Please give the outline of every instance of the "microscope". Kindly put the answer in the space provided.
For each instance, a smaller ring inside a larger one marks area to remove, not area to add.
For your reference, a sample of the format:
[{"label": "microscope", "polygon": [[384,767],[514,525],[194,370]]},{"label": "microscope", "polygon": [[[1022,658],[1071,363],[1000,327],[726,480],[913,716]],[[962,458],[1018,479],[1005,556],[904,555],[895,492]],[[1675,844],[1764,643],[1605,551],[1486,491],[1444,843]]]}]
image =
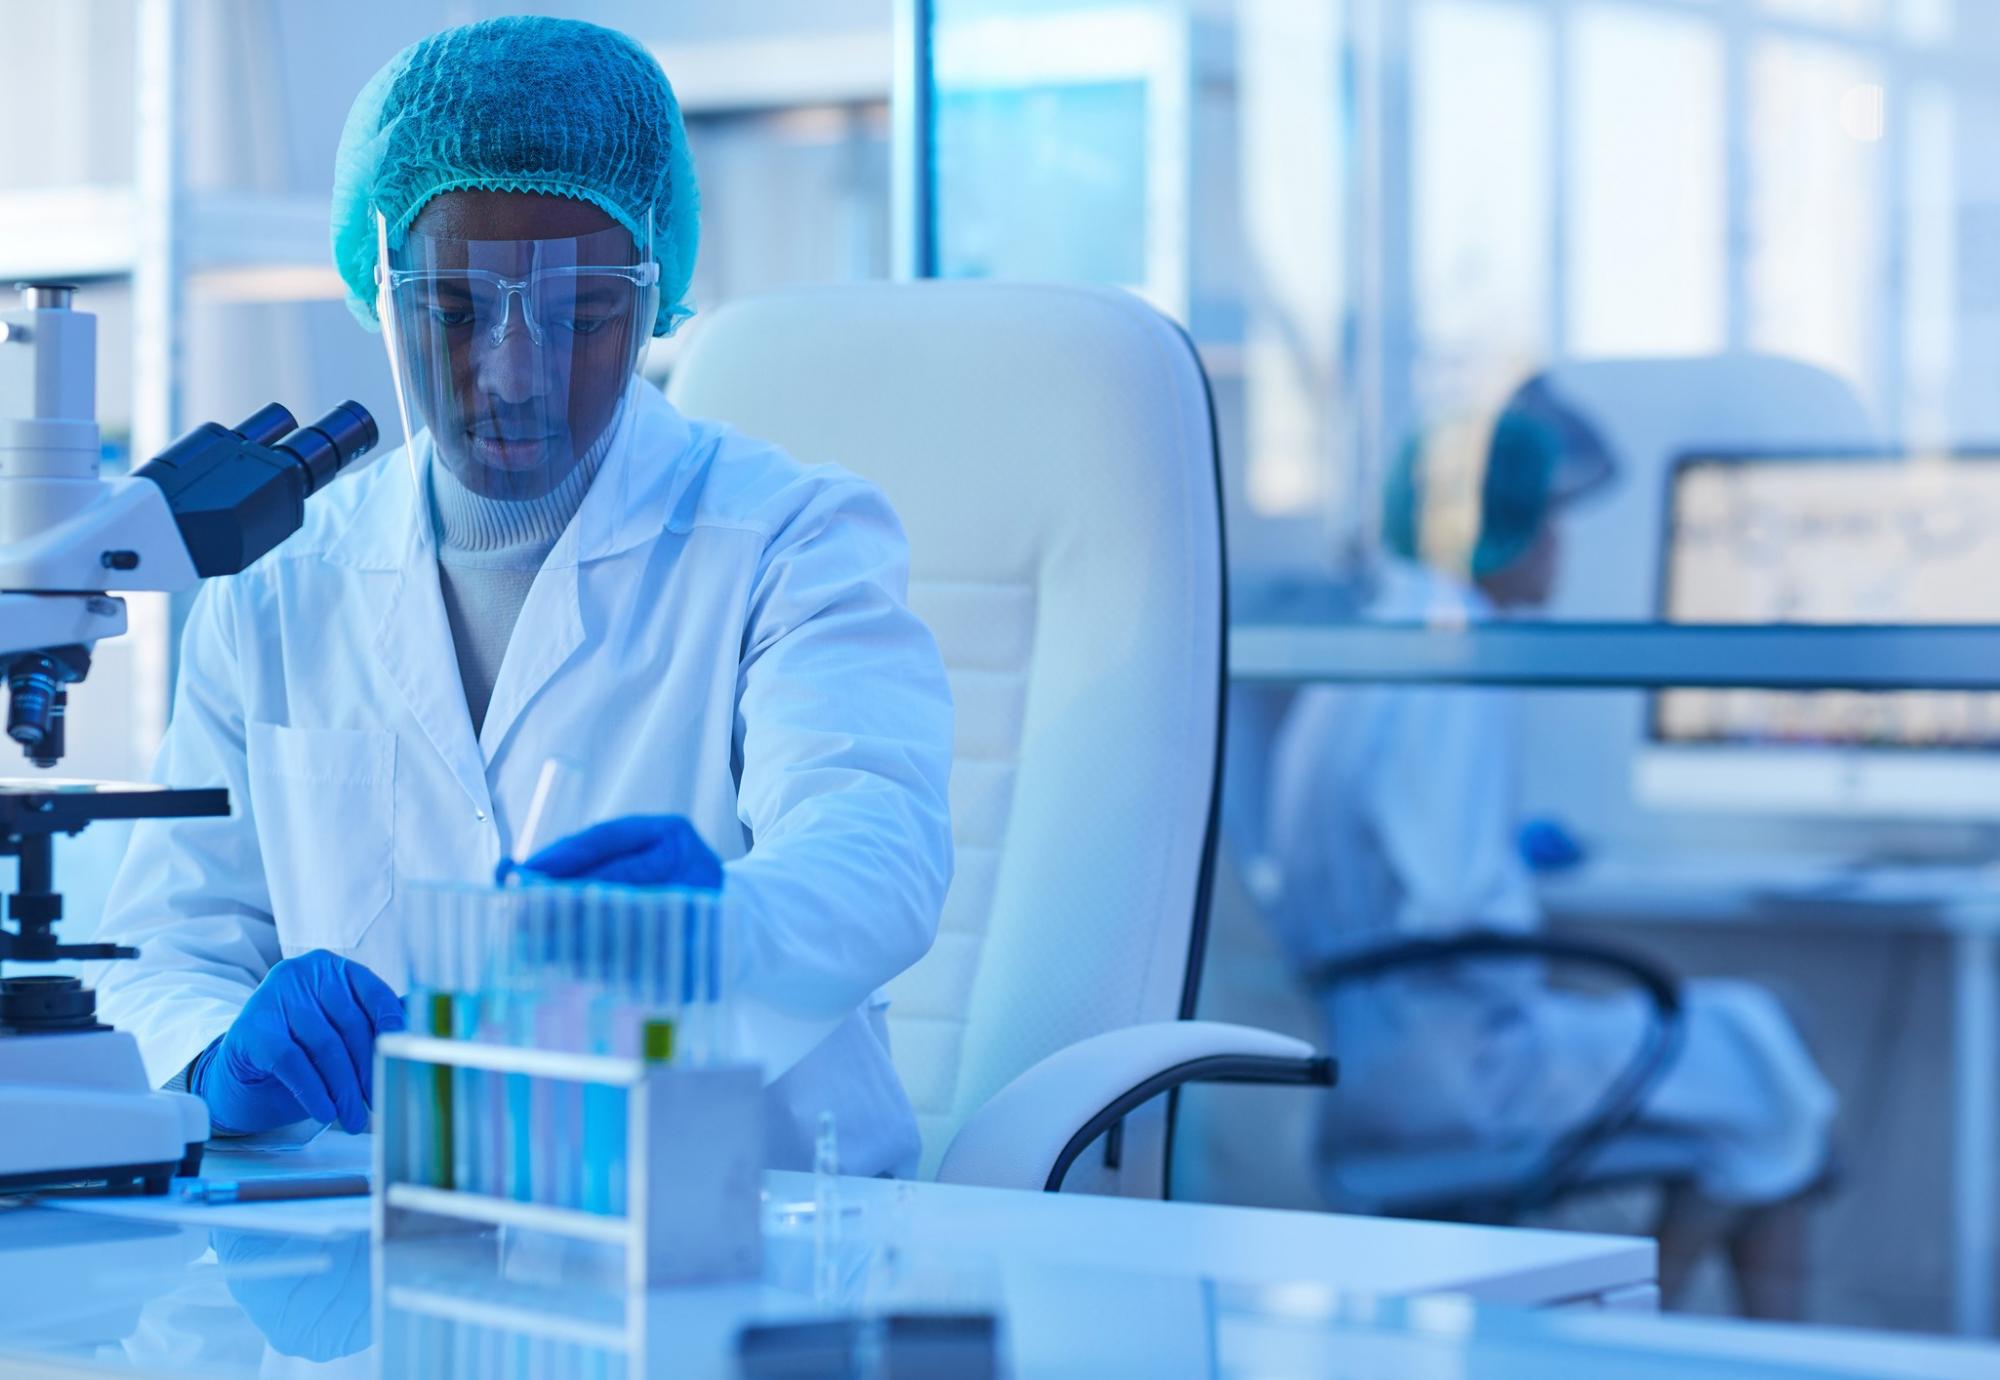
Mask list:
[{"label": "microscope", "polygon": [[[68,688],[88,676],[94,644],[127,631],[122,591],[182,592],[204,577],[238,573],[299,529],[307,499],[378,442],[377,424],[357,403],[345,402],[304,428],[281,405],[268,405],[233,429],[204,423],[126,477],[103,478],[95,412],[96,320],[73,306],[73,286],[23,283],[18,308],[0,311],[0,678],[6,690],[6,735],[38,770],[56,767],[66,752]],[[0,975],[0,1194],[58,1185],[163,1193],[174,1175],[196,1173],[210,1124],[199,1098],[151,1088],[133,1038],[96,1021],[94,994],[76,977]],[[138,951],[113,943],[60,943],[54,932],[63,908],[53,875],[53,840],[97,821],[228,815],[227,790],[30,778],[0,779],[0,854],[18,858],[18,877],[0,926],[0,965],[128,959]]]}]

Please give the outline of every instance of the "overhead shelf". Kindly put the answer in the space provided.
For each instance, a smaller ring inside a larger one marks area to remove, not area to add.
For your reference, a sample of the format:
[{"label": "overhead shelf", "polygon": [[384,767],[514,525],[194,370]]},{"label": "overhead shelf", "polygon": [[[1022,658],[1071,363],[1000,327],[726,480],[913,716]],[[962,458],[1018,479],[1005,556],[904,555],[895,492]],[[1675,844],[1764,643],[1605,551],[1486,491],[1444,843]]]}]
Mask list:
[{"label": "overhead shelf", "polygon": [[129,274],[136,257],[135,194],[130,186],[76,186],[0,192],[0,283],[22,279],[93,278]]},{"label": "overhead shelf", "polygon": [[892,83],[892,46],[884,30],[868,29],[800,37],[775,35],[654,46],[653,52],[672,78],[677,99],[685,114],[696,115],[887,101]]},{"label": "overhead shelf", "polygon": [[[226,297],[237,280],[268,285],[280,281],[288,285],[284,297],[337,295],[338,285],[330,267],[326,197],[233,193],[189,194],[178,254],[179,263],[201,286],[213,281]],[[129,186],[76,186],[0,193],[0,284],[22,279],[119,277],[133,273],[138,254],[137,193]]]}]

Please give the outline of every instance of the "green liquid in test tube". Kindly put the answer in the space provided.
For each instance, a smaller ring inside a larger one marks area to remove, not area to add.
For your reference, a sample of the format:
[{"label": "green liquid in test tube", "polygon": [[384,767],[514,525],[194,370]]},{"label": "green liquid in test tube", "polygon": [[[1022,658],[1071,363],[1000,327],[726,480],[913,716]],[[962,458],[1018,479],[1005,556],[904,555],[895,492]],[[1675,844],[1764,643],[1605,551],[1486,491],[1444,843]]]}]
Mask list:
[{"label": "green liquid in test tube", "polygon": [[[432,1104],[427,1122],[431,1133],[429,1153],[437,1187],[453,1188],[453,1068],[438,1064],[431,1069]],[[436,1038],[451,1038],[453,1026],[453,999],[448,993],[431,993],[429,999],[428,1033]]]}]

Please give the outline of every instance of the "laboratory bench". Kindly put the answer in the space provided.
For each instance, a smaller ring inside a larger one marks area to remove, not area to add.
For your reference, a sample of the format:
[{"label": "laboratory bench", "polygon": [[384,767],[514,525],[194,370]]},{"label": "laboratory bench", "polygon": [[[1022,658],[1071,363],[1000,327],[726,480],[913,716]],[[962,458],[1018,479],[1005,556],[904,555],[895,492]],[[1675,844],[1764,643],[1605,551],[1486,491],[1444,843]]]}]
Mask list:
[{"label": "laboratory bench", "polygon": [[[1665,1320],[1652,1315],[1655,1248],[1648,1240],[876,1180],[768,1174],[764,1275],[755,1281],[633,1293],[576,1245],[529,1238],[444,1236],[374,1245],[367,1198],[203,1206],[143,1199],[12,1202],[0,1211],[0,1368],[46,1374],[268,1375],[301,1360],[359,1376],[732,1374],[744,1324],[822,1320],[853,1314],[999,1320],[997,1349],[1007,1371],[1021,1375],[1406,1375],[1436,1371],[1504,1377],[1607,1373],[1636,1376],[1724,1373],[1966,1376],[2000,1374],[2000,1351],[1941,1341]],[[208,1175],[237,1178],[366,1164],[367,1138],[329,1135],[297,1155],[211,1153]]]}]

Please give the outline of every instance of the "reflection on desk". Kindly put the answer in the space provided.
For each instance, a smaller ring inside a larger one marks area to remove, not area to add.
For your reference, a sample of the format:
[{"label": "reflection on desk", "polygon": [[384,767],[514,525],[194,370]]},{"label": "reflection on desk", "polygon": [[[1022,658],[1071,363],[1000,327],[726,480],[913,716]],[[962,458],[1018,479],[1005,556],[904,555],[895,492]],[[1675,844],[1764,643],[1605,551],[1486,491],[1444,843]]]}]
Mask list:
[{"label": "reflection on desk", "polygon": [[372,1262],[369,1238],[295,1239],[28,1209],[0,1210],[0,1357],[85,1371],[251,1376],[279,1371],[294,1357],[358,1376],[577,1377],[730,1374],[738,1331],[745,1322],[819,1318],[863,1311],[991,1311],[1001,1318],[1003,1357],[1018,1375],[1477,1375],[1506,1379],[1578,1374],[1642,1377],[1814,1373],[1954,1379],[2000,1373],[2000,1351],[1912,1339],[1663,1320],[1601,1312],[1521,1312],[1442,1295],[1397,1302],[1316,1283],[1219,1282],[1199,1268],[1120,1269],[1067,1261],[1057,1242],[1036,1256],[897,1241],[896,1210],[923,1195],[890,1192],[841,1246],[837,1269],[821,1275],[809,1226],[775,1238],[763,1282],[635,1295],[583,1285],[568,1243],[452,1238],[400,1243]]},{"label": "reflection on desk", "polygon": [[[239,1204],[227,1209],[110,1199],[0,1210],[0,1353],[224,1376],[259,1374],[271,1357],[350,1361],[370,1374],[550,1374],[724,1369],[742,1324],[859,1311],[938,1310],[999,1316],[1004,1344],[1022,1371],[1206,1373],[1213,1280],[1388,1295],[1462,1292],[1493,1303],[1548,1305],[1646,1292],[1654,1275],[1650,1240],[859,1179],[838,1180],[839,1229],[821,1236],[815,1216],[795,1209],[815,1197],[811,1175],[768,1174],[767,1268],[756,1283],[631,1296],[615,1285],[616,1263],[604,1249],[521,1234],[412,1241],[370,1253],[366,1199],[310,1204],[350,1214],[346,1224],[316,1220],[295,1231],[256,1232],[255,1221],[285,1227],[297,1203]],[[328,1137],[312,1159],[217,1154],[215,1172],[230,1177],[349,1167],[368,1158],[366,1138]]]}]

